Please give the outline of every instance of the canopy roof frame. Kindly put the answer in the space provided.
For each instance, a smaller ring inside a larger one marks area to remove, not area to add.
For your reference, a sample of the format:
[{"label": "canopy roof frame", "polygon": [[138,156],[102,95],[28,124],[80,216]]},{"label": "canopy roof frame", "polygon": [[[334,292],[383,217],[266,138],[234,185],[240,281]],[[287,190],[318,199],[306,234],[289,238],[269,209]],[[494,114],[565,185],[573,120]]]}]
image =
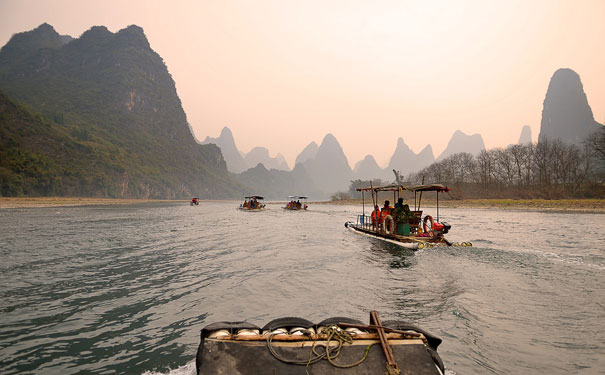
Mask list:
[{"label": "canopy roof frame", "polygon": [[435,191],[437,195],[436,205],[437,215],[437,221],[439,221],[439,192],[449,192],[450,190],[447,186],[440,184],[414,185],[407,186],[399,184],[390,184],[392,185],[378,186],[372,186],[364,188],[356,188],[356,191],[362,192],[362,210],[365,217],[365,203],[364,192],[369,191],[372,193],[373,206],[378,204],[378,192],[393,192],[393,198],[395,202],[398,199],[401,192],[406,191],[414,192],[414,207],[415,211],[420,210],[420,202],[417,198],[417,193],[427,191]]},{"label": "canopy roof frame", "polygon": [[449,192],[450,190],[449,188],[443,185],[439,184],[417,185],[412,185],[408,186],[397,184],[390,184],[392,185],[378,186],[374,186],[362,188],[356,188],[356,191],[372,191],[376,192],[383,191],[392,191],[392,192],[405,190],[413,192],[422,191],[428,191]]}]

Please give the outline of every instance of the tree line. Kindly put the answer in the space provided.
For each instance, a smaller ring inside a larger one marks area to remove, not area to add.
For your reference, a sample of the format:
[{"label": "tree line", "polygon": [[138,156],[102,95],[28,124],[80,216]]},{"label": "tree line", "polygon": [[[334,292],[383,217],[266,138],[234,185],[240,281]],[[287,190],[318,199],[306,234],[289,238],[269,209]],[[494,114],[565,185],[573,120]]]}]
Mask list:
[{"label": "tree line", "polygon": [[469,153],[460,153],[452,155],[421,170],[403,177],[399,171],[394,170],[394,181],[368,180],[351,180],[348,192],[339,192],[331,196],[333,200],[359,198],[360,194],[356,188],[397,183],[412,185],[427,183],[440,183],[452,187],[451,198],[515,198],[520,199],[605,198],[605,126],[585,142],[582,148],[559,140],[543,140],[538,143],[517,144],[506,147],[484,150],[475,156]]},{"label": "tree line", "polygon": [[425,181],[442,183],[454,188],[452,193],[462,198],[541,198],[546,199],[569,198],[603,198],[605,194],[605,129],[602,129],[581,147],[558,140],[543,140],[538,143],[519,144],[511,145],[506,148],[496,148],[482,151],[476,156],[466,153],[455,154],[439,162],[434,163],[418,172],[409,175],[406,179],[408,183],[420,183],[424,177]]}]

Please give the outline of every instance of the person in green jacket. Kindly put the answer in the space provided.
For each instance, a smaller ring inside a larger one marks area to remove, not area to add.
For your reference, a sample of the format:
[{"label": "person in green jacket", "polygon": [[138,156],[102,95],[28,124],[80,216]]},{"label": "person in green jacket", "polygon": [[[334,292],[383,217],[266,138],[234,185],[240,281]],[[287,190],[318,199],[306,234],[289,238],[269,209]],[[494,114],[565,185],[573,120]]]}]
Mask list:
[{"label": "person in green jacket", "polygon": [[409,222],[410,218],[414,216],[414,215],[411,211],[408,205],[403,203],[403,198],[399,198],[397,203],[395,205],[395,221],[399,223],[409,224]]}]

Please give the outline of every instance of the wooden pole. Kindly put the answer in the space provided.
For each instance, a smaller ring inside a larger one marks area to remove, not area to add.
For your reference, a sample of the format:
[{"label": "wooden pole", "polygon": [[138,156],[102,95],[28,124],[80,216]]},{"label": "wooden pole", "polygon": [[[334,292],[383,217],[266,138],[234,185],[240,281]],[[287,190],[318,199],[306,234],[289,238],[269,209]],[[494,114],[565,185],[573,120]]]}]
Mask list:
[{"label": "wooden pole", "polygon": [[362,226],[363,227],[365,227],[366,223],[365,216],[365,203],[364,196],[364,192],[362,189],[362,214],[364,218],[364,222]]},{"label": "wooden pole", "polygon": [[[374,191],[372,181],[371,183],[372,199],[373,205],[372,209],[374,209],[374,206],[376,205],[375,194],[374,196],[375,192]],[[377,200],[377,197],[376,198]]]},{"label": "wooden pole", "polygon": [[380,340],[381,346],[385,355],[387,366],[389,370],[393,370],[393,373],[397,374],[401,373],[395,360],[391,349],[388,343],[388,340],[380,319],[377,311],[374,310],[370,312],[370,324],[377,326],[376,329]]},{"label": "wooden pole", "polygon": [[437,196],[436,200],[437,208],[437,222],[439,222],[439,190],[437,190]]},{"label": "wooden pole", "polygon": [[397,330],[398,329],[393,329],[386,327],[382,327],[375,325],[363,325],[348,323],[339,322],[338,324],[340,327],[344,327],[346,328],[350,327],[355,328],[366,330],[375,330],[379,328],[383,328],[385,332],[389,332],[402,334],[403,335],[407,335],[411,337],[421,337],[422,335],[416,332]]}]

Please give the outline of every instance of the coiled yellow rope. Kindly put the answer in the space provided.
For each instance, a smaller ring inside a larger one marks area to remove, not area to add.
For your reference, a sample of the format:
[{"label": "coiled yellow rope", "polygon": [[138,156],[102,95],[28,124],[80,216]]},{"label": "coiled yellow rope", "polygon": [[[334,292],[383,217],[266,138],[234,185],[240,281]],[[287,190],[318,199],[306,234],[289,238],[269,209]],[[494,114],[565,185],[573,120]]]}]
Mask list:
[{"label": "coiled yellow rope", "polygon": [[[359,361],[349,364],[344,364],[336,363],[335,360],[339,357],[342,348],[344,344],[352,344],[353,340],[352,336],[348,333],[340,329],[335,325],[327,327],[325,331],[328,336],[325,345],[314,342],[309,355],[309,359],[305,361],[284,358],[277,354],[273,348],[272,341],[274,334],[270,334],[267,338],[267,346],[271,354],[277,359],[285,363],[297,365],[303,365],[307,366],[306,373],[308,375],[308,369],[310,365],[318,362],[321,360],[326,359],[332,366],[340,368],[349,368],[357,366],[364,362],[368,355],[370,348],[377,343],[370,344],[366,348],[363,356]],[[319,352],[315,349],[319,347],[324,347],[324,352]],[[334,341],[338,342],[336,346],[329,345]]]}]

